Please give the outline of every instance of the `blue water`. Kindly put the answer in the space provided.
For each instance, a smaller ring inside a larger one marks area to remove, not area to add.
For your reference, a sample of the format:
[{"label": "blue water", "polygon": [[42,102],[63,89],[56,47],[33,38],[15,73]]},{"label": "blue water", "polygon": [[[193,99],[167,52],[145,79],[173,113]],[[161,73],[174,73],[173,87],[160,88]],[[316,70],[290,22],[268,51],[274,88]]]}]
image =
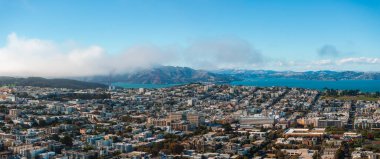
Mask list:
[{"label": "blue water", "polygon": [[[263,87],[280,86],[284,87],[303,88],[322,90],[325,88],[345,90],[353,90],[357,89],[363,92],[375,92],[380,91],[380,80],[346,80],[334,81],[312,80],[291,79],[287,78],[255,78],[253,79],[247,79],[243,81],[236,81],[229,83],[232,85],[255,86]],[[125,88],[163,88],[176,86],[182,84],[134,84],[122,83],[113,83],[113,85]]]},{"label": "blue water", "polygon": [[253,79],[247,79],[243,81],[236,81],[231,83],[231,85],[257,86],[265,87],[274,86],[281,86],[292,87],[303,88],[316,89],[321,90],[325,88],[345,90],[353,90],[357,89],[364,92],[373,92],[380,91],[380,80],[344,80],[334,81],[312,80],[291,79],[287,78],[255,78]]}]

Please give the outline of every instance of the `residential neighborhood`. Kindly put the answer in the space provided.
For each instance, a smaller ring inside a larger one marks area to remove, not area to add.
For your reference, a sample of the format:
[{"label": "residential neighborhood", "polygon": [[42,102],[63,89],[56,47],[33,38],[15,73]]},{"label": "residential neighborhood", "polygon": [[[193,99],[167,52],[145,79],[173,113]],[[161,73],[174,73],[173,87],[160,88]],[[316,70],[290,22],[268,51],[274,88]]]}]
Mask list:
[{"label": "residential neighborhood", "polygon": [[219,158],[294,158],[309,159],[362,158],[375,159],[380,157],[380,101],[377,94],[352,91],[326,90],[316,90],[299,88],[238,86],[194,83],[165,88],[118,88],[113,86],[108,89],[83,89],[49,88],[22,86],[3,86],[0,90],[1,103],[0,108],[0,157],[14,159],[24,158],[39,159],[48,159],[53,158],[64,159],[129,158]]}]

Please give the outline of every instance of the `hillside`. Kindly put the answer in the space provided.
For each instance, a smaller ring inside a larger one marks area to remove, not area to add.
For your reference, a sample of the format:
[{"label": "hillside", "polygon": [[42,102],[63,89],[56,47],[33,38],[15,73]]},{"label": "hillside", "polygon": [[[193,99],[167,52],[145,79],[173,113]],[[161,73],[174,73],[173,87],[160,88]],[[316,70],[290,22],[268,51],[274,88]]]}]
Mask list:
[{"label": "hillside", "polygon": [[335,80],[333,81],[342,80],[380,80],[380,73],[376,72],[366,72],[344,71],[308,71],[304,72],[284,71],[277,71],[257,70],[221,70],[217,71],[214,71],[214,73],[233,76],[233,77],[245,79],[243,78],[291,78],[307,80]]},{"label": "hillside", "polygon": [[3,76],[0,76],[0,85],[6,85],[27,86],[44,87],[59,88],[63,88],[80,89],[101,88],[106,88],[107,86],[103,84],[102,84],[87,82],[80,81],[68,79],[49,79],[37,77],[19,78]]},{"label": "hillside", "polygon": [[98,76],[81,78],[81,80],[100,83],[119,82],[139,84],[176,84],[183,83],[202,82],[223,83],[232,81],[235,78],[231,78],[231,76],[212,73],[205,71],[200,70],[196,70],[186,67],[161,66],[163,67],[152,68],[152,69],[141,70],[133,73],[116,75],[111,76]]}]

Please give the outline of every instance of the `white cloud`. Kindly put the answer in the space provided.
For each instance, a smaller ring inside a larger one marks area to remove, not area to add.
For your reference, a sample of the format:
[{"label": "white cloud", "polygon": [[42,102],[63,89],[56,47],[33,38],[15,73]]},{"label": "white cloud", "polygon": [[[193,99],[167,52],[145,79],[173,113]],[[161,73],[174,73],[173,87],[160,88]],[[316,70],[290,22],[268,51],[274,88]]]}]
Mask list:
[{"label": "white cloud", "polygon": [[32,76],[55,77],[83,76],[117,74],[124,73],[140,69],[148,68],[158,65],[172,65],[192,67],[198,69],[224,69],[228,68],[247,69],[265,69],[288,70],[313,70],[330,69],[334,70],[363,68],[372,71],[380,71],[371,66],[380,66],[380,58],[362,57],[355,57],[336,59],[327,59],[315,61],[311,60],[302,60],[294,61],[282,59],[275,60],[263,55],[248,42],[242,39],[234,38],[219,38],[203,39],[192,41],[185,46],[176,45],[160,47],[153,45],[136,45],[128,48],[117,54],[109,54],[106,50],[99,46],[95,45],[83,47],[79,47],[75,45],[60,44],[47,40],[20,37],[14,33],[8,35],[6,44],[0,48],[0,75],[5,76]]},{"label": "white cloud", "polygon": [[185,62],[190,66],[197,68],[206,69],[236,68],[244,68],[253,69],[257,66],[263,64],[264,58],[262,54],[258,50],[254,49],[252,45],[247,41],[237,38],[232,38],[221,38],[199,39],[191,42],[189,47],[185,48],[183,57]]},{"label": "white cloud", "polygon": [[222,38],[200,39],[191,42],[185,47],[176,45],[160,47],[148,44],[142,45],[137,45],[130,47],[118,54],[109,54],[106,50],[99,46],[95,45],[84,47],[79,47],[75,45],[67,45],[67,43],[59,44],[51,41],[45,40],[21,37],[12,32],[7,38],[6,46],[0,47],[0,74],[7,76],[32,76],[55,77],[80,76],[101,75],[106,75],[112,73],[117,74],[124,73],[138,69],[143,69],[158,65],[172,65],[193,67],[199,69],[236,68],[243,68],[254,69],[263,63],[263,56],[246,41],[242,39],[234,38]]},{"label": "white cloud", "polygon": [[326,65],[330,65],[334,64],[334,61],[333,61],[329,59],[324,59],[326,60],[320,60],[312,62],[314,65],[322,66]]},{"label": "white cloud", "polygon": [[344,71],[348,70],[357,71],[380,71],[380,58],[366,57],[351,57],[347,58],[333,59],[313,60],[291,61],[284,60],[280,61],[273,61],[268,63],[269,67],[274,66],[272,67],[276,70],[291,70],[295,71],[326,70]]},{"label": "white cloud", "polygon": [[336,57],[340,55],[341,54],[340,51],[338,51],[336,47],[332,45],[325,45],[319,49],[318,52],[319,56],[326,57],[324,56]]},{"label": "white cloud", "polygon": [[118,73],[122,73],[136,69],[149,67],[172,60],[174,56],[168,54],[161,49],[153,46],[138,46],[132,47],[117,55],[113,55],[107,54],[105,50],[99,46],[95,45],[81,48],[68,48],[50,41],[45,40],[25,38],[17,36],[15,33],[8,35],[6,46],[0,48],[0,75],[23,76],[38,76],[51,77],[74,76],[83,76],[108,74],[111,72]]},{"label": "white cloud", "polygon": [[338,65],[351,64],[351,65],[354,64],[367,65],[380,64],[380,58],[361,57],[354,57],[350,58],[345,58],[341,59],[336,62]]}]

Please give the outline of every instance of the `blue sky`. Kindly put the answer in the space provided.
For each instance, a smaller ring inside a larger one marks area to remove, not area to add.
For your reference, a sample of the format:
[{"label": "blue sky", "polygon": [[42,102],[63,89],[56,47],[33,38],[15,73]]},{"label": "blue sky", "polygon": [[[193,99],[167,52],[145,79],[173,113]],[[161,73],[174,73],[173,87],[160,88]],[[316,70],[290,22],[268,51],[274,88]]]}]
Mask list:
[{"label": "blue sky", "polygon": [[[132,48],[148,48],[153,55],[161,57],[161,54],[172,56],[176,56],[177,59],[157,61],[152,60],[149,64],[158,64],[187,66],[204,69],[234,68],[255,69],[298,70],[316,70],[323,69],[346,70],[380,71],[380,33],[380,1],[376,0],[230,0],[119,0],[100,1],[88,0],[77,1],[71,0],[59,1],[37,0],[33,1],[25,0],[0,0],[0,48],[9,53],[9,36],[14,34],[17,39],[27,42],[33,39],[52,43],[61,54],[69,54],[71,50],[75,50],[72,45],[84,49],[94,46],[100,47],[105,55],[114,57],[123,54]],[[239,56],[250,56],[251,62],[242,57],[243,62],[238,62],[239,58],[229,61],[225,59],[234,56],[236,48]],[[136,55],[131,53],[131,57],[123,56],[132,60]],[[201,56],[207,54],[206,60]],[[214,46],[210,49],[206,44]],[[243,49],[235,47],[248,47]]]}]

